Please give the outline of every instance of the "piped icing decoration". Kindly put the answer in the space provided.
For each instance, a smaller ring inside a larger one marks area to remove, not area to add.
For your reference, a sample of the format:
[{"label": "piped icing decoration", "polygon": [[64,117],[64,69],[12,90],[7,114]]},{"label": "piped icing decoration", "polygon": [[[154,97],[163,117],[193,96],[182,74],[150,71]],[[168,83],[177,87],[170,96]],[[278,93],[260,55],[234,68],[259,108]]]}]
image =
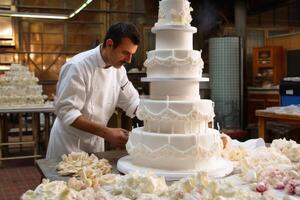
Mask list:
[{"label": "piped icing decoration", "polygon": [[214,112],[209,109],[208,110],[210,111],[205,112],[198,106],[194,104],[195,105],[192,105],[189,111],[184,113],[181,113],[169,107],[169,99],[168,101],[167,99],[165,108],[164,108],[157,112],[151,111],[146,105],[141,102],[137,110],[137,117],[141,120],[149,119],[156,120],[173,120],[171,121],[178,120],[203,120],[208,122],[212,120],[215,116]]},{"label": "piped icing decoration", "polygon": [[[200,140],[200,135],[196,135],[190,136],[195,141],[194,144],[180,149],[173,145],[171,141],[171,135],[166,135],[168,143],[158,147],[150,147],[146,145],[143,141],[147,134],[143,132],[142,127],[140,130],[136,130],[137,132],[130,134],[129,139],[126,145],[126,148],[129,154],[133,156],[138,156],[145,157],[149,158],[153,160],[169,157],[177,158],[184,157],[190,157],[194,158],[199,161],[204,160],[211,158],[215,156],[219,156],[222,149],[222,143],[220,138],[218,134],[211,135],[211,143],[208,147],[201,145]],[[139,134],[141,138],[138,143],[134,138],[135,134]]]},{"label": "piped icing decoration", "polygon": [[194,157],[196,161],[197,160],[206,160],[213,157],[213,156],[218,155],[218,153],[215,149],[220,149],[220,144],[216,143],[209,148],[206,148],[200,145],[195,145],[185,150],[181,150],[170,144],[166,144],[157,149],[152,149],[142,143],[134,144],[130,141],[126,144],[126,148],[129,154],[133,156],[137,156],[146,157],[154,160],[159,159],[166,157],[175,157],[179,158],[183,156],[188,157]]},{"label": "piped icing decoration", "polygon": [[164,0],[166,1],[160,1],[158,17],[158,22],[154,25],[156,26],[165,24],[172,25],[184,25],[189,26],[192,20],[192,18],[190,12],[194,11],[193,10],[191,6],[190,8],[190,2],[186,1],[184,3],[179,10],[177,9],[171,8],[171,10],[169,6],[165,6],[162,4],[171,4],[172,2],[173,1],[168,1]]},{"label": "piped icing decoration", "polygon": [[163,57],[159,55],[159,52],[155,53],[151,52],[147,52],[148,57],[144,63],[144,66],[147,67],[154,67],[158,66],[169,67],[185,67],[186,69],[186,66],[193,67],[200,67],[202,70],[204,64],[200,54],[200,52],[195,53],[195,51],[187,53],[188,54],[184,57],[180,57],[180,58],[176,56],[176,53],[173,49],[171,55],[167,57]]}]

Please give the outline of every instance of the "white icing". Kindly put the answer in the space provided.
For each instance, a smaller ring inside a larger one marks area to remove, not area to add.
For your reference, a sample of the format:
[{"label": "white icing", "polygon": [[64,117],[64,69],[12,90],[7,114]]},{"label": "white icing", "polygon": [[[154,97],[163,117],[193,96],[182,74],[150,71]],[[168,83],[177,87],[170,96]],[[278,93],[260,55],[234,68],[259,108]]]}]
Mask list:
[{"label": "white icing", "polygon": [[[86,180],[81,179],[79,180],[73,177],[74,178],[69,179],[68,184],[63,181],[54,181],[50,182],[49,180],[43,179],[42,183],[37,186],[35,190],[28,190],[22,195],[20,199],[23,200],[76,200],[88,200],[86,199],[95,200],[99,199],[104,200],[109,200],[114,199],[108,192],[95,183],[91,184],[87,184]],[[88,186],[93,184],[93,187]],[[98,173],[98,179],[100,176]]]},{"label": "white icing", "polygon": [[140,120],[144,120],[144,131],[163,133],[175,133],[188,134],[205,133],[208,127],[208,122],[212,121],[214,117],[213,102],[210,100],[203,100],[199,99],[196,101],[179,101],[161,100],[141,99],[140,104],[137,111],[137,116]]},{"label": "white icing", "polygon": [[201,172],[195,175],[181,180],[172,184],[169,188],[169,196],[171,200],[185,199],[194,200],[202,199],[207,200],[233,200],[242,199],[253,200],[264,199],[261,194],[253,192],[247,188],[235,187],[231,182],[223,180],[210,178],[206,173]]},{"label": "white icing", "polygon": [[245,157],[246,155],[247,157],[247,153],[246,149],[242,146],[230,146],[226,148],[222,151],[222,156],[230,160],[235,161],[239,161]]},{"label": "white icing", "polygon": [[154,175],[137,173],[132,173],[126,175],[118,182],[114,185],[112,192],[115,195],[121,195],[127,198],[132,199],[139,199],[138,197],[142,194],[151,194],[159,196],[166,194],[168,190],[168,187],[165,181],[164,177],[158,177]]},{"label": "white icing", "polygon": [[208,129],[205,134],[193,134],[189,135],[185,134],[162,134],[149,132],[145,132],[142,128],[137,128],[132,130],[127,143],[126,148],[132,159],[132,162],[138,165],[161,169],[175,170],[182,169],[199,169],[208,167],[216,161],[220,154],[222,147],[222,142],[219,135],[219,132],[213,129]]},{"label": "white icing", "polygon": [[163,0],[159,2],[159,5],[158,22],[154,25],[157,26],[165,24],[185,25],[189,25],[192,20],[190,12],[193,10],[190,6],[190,2],[181,0]]},{"label": "white icing", "polygon": [[147,67],[147,77],[178,77],[179,74],[182,77],[202,77],[203,62],[201,58],[201,52],[192,50],[155,50],[147,52],[147,59],[144,63],[144,66]]},{"label": "white icing", "polygon": [[[62,161],[57,164],[56,169],[58,170],[58,174],[63,175],[69,175],[73,174],[76,176],[80,176],[80,174],[84,168],[86,169],[82,172],[84,173],[89,171],[89,173],[104,174],[111,172],[112,167],[106,159],[99,159],[93,154],[89,155],[85,152],[71,152],[71,153],[67,155],[65,153],[62,157]],[[83,175],[86,176],[86,174]]]},{"label": "white icing", "polygon": [[66,197],[66,193],[67,195],[69,190],[65,181],[56,181],[50,182],[49,180],[43,179],[42,183],[33,191],[34,190],[29,190],[26,192],[21,196],[21,200],[30,200],[49,199],[58,199]]},{"label": "white icing", "polygon": [[294,141],[293,140],[289,140],[289,141],[284,138],[285,139],[281,139],[273,140],[271,144],[271,147],[287,156],[291,161],[295,162],[299,162],[300,160],[300,144],[298,144]]},{"label": "white icing", "polygon": [[287,166],[291,164],[291,162],[287,157],[271,148],[261,147],[258,148],[250,152],[248,152],[248,156],[247,156],[240,161],[242,173],[244,176],[250,170],[254,170],[256,173],[258,177],[262,171],[269,166],[280,165],[283,167]]}]

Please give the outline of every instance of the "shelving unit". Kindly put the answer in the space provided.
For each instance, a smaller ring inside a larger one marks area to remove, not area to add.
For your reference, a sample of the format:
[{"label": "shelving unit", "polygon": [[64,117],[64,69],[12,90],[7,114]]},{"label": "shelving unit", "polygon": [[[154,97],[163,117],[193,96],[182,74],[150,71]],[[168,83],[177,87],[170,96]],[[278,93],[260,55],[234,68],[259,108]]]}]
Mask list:
[{"label": "shelving unit", "polygon": [[262,47],[254,48],[253,51],[253,72],[252,76],[253,86],[264,87],[262,86],[271,85],[278,85],[280,81],[281,80],[282,80],[284,76],[286,71],[284,63],[284,51],[282,47],[278,46],[273,46],[275,47]]}]

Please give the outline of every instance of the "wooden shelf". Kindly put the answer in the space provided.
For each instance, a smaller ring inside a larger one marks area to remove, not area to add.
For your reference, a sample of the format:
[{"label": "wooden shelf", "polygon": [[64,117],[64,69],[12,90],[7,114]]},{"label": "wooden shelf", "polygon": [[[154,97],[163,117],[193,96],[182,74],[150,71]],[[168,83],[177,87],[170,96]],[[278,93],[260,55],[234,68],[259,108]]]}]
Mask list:
[{"label": "wooden shelf", "polygon": [[252,77],[253,85],[258,86],[263,86],[268,84],[275,85],[279,84],[279,83],[283,78],[285,74],[284,55],[283,47],[277,46],[273,46],[275,47],[265,47],[261,48],[261,47],[253,49],[253,72]]}]

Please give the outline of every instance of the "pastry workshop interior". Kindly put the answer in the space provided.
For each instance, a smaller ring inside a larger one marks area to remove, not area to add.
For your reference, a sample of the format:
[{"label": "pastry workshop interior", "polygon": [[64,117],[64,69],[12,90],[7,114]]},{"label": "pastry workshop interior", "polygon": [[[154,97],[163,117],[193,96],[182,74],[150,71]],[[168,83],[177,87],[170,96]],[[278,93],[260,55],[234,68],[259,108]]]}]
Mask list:
[{"label": "pastry workshop interior", "polygon": [[0,200],[26,200],[185,200],[300,200],[300,0],[232,0],[226,1],[206,0],[55,0],[0,0]]}]

